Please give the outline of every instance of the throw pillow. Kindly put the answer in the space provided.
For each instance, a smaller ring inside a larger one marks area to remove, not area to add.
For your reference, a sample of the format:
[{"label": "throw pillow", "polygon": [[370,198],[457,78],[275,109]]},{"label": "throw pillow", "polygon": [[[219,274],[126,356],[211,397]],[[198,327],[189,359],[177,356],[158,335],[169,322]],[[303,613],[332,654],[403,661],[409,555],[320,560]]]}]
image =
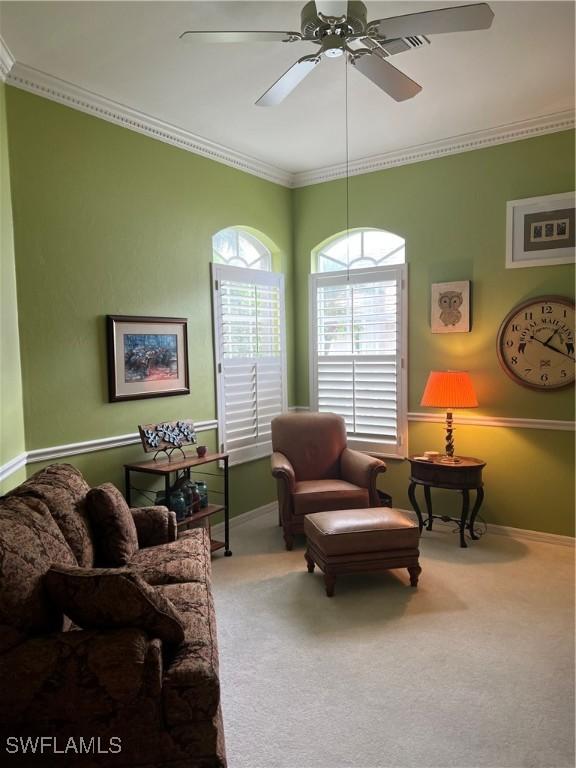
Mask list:
[{"label": "throw pillow", "polygon": [[140,576],[125,568],[101,569],[89,569],[54,565],[45,575],[45,583],[49,597],[64,614],[82,629],[138,628],[168,643],[181,643],[184,638],[184,621],[171,601],[144,581]]},{"label": "throw pillow", "polygon": [[86,499],[86,506],[94,534],[97,563],[108,566],[119,566],[126,565],[138,548],[137,530],[130,510],[120,491],[109,482],[89,490]]}]

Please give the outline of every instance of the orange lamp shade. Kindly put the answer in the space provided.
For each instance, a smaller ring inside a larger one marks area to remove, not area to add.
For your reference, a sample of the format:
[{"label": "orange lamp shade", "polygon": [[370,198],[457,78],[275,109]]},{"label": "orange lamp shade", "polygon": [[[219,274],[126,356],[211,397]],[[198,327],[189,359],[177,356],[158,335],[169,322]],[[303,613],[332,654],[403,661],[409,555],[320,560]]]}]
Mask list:
[{"label": "orange lamp shade", "polygon": [[425,406],[449,409],[478,407],[478,402],[470,375],[464,371],[432,371],[429,375],[420,405]]}]

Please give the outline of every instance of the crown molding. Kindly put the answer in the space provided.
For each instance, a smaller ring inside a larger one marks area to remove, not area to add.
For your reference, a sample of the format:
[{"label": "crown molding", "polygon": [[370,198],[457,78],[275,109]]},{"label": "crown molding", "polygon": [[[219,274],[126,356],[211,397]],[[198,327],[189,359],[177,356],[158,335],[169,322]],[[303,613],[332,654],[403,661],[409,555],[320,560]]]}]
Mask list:
[{"label": "crown molding", "polygon": [[342,178],[370,173],[398,166],[434,159],[448,155],[461,153],[547,134],[575,128],[575,112],[569,110],[465,134],[369,157],[346,164],[338,164],[314,170],[292,174],[292,187],[302,187]]},{"label": "crown molding", "polygon": [[6,82],[10,85],[94,116],[188,151],[280,185],[290,187],[292,182],[292,174],[276,167],[223,146],[142,112],[19,62],[15,62],[6,77]]},{"label": "crown molding", "polygon": [[303,187],[350,176],[360,175],[399,166],[433,159],[574,128],[575,116],[573,111],[565,111],[478,131],[368,157],[347,164],[339,164],[297,173],[292,173],[201,137],[191,132],[39,70],[16,61],[0,37],[0,78],[11,85],[153,138],[288,188]]},{"label": "crown molding", "polygon": [[0,35],[0,81],[5,82],[15,63],[15,60],[11,52],[2,37]]}]

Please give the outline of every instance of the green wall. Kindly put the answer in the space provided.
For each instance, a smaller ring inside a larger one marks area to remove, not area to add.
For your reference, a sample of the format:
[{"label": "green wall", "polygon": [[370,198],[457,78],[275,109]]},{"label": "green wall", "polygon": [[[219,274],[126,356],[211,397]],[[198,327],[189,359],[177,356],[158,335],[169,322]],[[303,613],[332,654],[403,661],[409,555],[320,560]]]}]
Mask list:
[{"label": "green wall", "polygon": [[[505,270],[506,200],[574,190],[574,133],[563,132],[350,178],[350,227],[377,227],[402,235],[406,240],[409,294],[409,412],[422,412],[419,402],[430,369],[465,369],[471,372],[481,406],[467,415],[562,420],[574,420],[574,390],[540,393],[518,386],[500,369],[496,354],[496,336],[501,321],[513,306],[529,297],[550,293],[573,295],[574,269],[571,265]],[[511,526],[574,535],[574,433],[545,430],[461,426],[455,432],[456,452],[481,457],[489,463],[485,471],[486,497],[482,513],[487,521]],[[302,406],[309,404],[308,361],[308,307],[307,290],[311,250],[329,236],[345,229],[345,181],[336,181],[296,190],[294,202],[297,378],[296,403]],[[465,334],[434,334],[430,333],[430,283],[457,280],[472,280],[472,332]],[[442,448],[444,432],[442,425],[409,422],[409,453]],[[392,493],[396,506],[407,506],[408,463],[390,460],[381,485]],[[459,501],[456,494],[438,494],[438,507],[453,512]]]},{"label": "green wall", "polygon": [[[12,187],[27,450],[135,432],[137,424],[186,417],[199,421],[216,418],[215,406],[210,272],[212,234],[226,226],[245,225],[265,233],[278,248],[278,260],[287,282],[288,330],[291,326],[292,291],[291,270],[292,239],[290,190],[9,86],[7,93]],[[191,395],[117,403],[107,403],[105,314],[176,316],[188,318]],[[232,486],[234,514],[273,500],[274,490],[267,460],[234,469]],[[91,483],[106,479],[121,483],[120,464],[141,457],[141,447],[133,446],[70,459],[84,469]],[[293,338],[288,332],[289,402],[293,392]],[[213,446],[215,433],[202,436]]]},{"label": "green wall", "polygon": [[[11,415],[9,449],[2,462],[23,451],[22,402],[28,450],[135,432],[136,424],[187,416],[199,421],[216,417],[209,273],[212,234],[226,226],[243,225],[262,232],[277,245],[279,267],[286,275],[290,404],[308,405],[308,280],[311,250],[322,240],[345,229],[345,183],[340,180],[293,191],[8,86],[6,90],[23,389],[20,395],[12,238],[4,123],[2,123],[2,413]],[[383,227],[406,237],[409,268],[409,410],[416,413],[426,377],[431,368],[467,368],[474,377],[481,406],[470,415],[540,419],[573,420],[573,391],[540,394],[515,385],[498,366],[494,345],[499,323],[512,306],[532,295],[573,292],[572,266],[504,270],[506,200],[574,189],[574,136],[569,131],[351,178],[350,183],[350,227]],[[573,432],[463,425],[456,430],[456,451],[487,459],[484,517],[493,523],[573,535]],[[192,395],[112,404],[107,402],[105,328],[106,313],[188,316]],[[434,336],[429,329],[430,283],[466,279],[472,280],[472,333]],[[264,504],[276,497],[266,459],[232,468],[233,515]],[[141,458],[139,445],[70,456],[92,484],[107,479],[122,485],[121,464]],[[443,425],[410,421],[410,453],[442,447]],[[407,506],[407,462],[391,461],[381,486],[392,493],[397,506]],[[438,494],[439,506],[452,513],[459,502],[455,494]],[[202,441],[215,448],[215,431],[202,433]],[[6,483],[15,485],[21,478],[13,474]],[[31,464],[29,474],[43,465]]]},{"label": "green wall", "polygon": [[[0,467],[24,452],[25,448],[23,408],[18,323],[12,210],[9,168],[8,140],[6,114],[5,85],[0,82]],[[0,484],[0,490],[23,480],[26,472],[22,468]]]}]

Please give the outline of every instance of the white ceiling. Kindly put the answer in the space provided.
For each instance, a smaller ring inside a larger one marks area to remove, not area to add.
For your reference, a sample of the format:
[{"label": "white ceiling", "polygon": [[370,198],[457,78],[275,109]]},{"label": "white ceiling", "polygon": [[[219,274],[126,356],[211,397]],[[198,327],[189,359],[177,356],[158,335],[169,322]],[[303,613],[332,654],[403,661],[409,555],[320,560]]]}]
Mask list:
[{"label": "white ceiling", "polygon": [[[256,29],[300,30],[299,13],[304,2],[4,2],[0,3],[0,33],[16,60],[247,155],[290,172],[302,172],[345,161],[345,58],[326,60],[277,108],[254,107],[254,102],[293,62],[316,47],[301,43],[280,43],[195,45],[177,40],[183,29]],[[401,104],[393,101],[357,71],[349,71],[349,160],[354,160],[574,108],[574,2],[490,1],[496,16],[491,30],[434,36],[431,45],[395,56],[390,61],[423,86],[421,94]],[[368,2],[368,18],[373,19],[463,3],[459,2]]]}]

